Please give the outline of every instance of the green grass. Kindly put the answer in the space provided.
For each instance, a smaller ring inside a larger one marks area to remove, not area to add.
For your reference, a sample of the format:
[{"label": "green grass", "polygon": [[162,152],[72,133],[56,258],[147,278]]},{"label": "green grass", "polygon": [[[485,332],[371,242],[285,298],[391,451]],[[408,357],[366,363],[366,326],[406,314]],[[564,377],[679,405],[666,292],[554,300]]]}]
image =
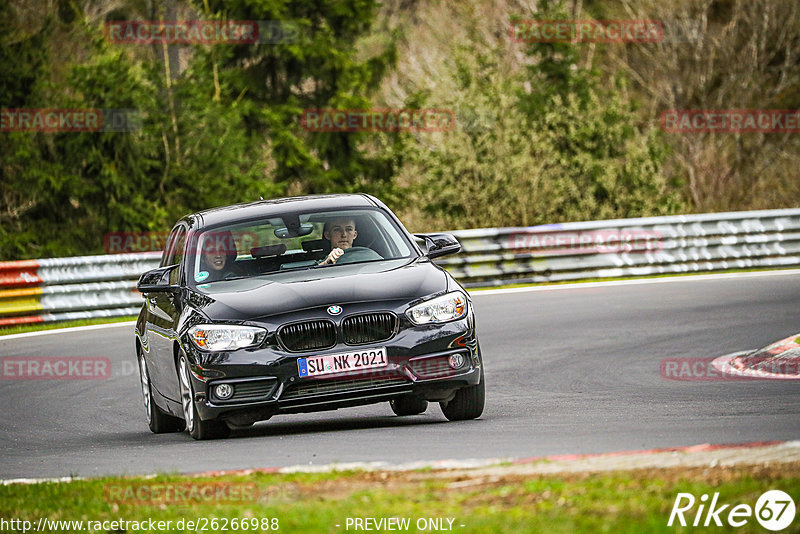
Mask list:
[{"label": "green grass", "polygon": [[[172,520],[172,532],[189,532],[194,530],[173,528],[178,520],[253,518],[277,518],[281,532],[298,533],[346,532],[346,518],[410,518],[412,527],[407,532],[419,532],[414,525],[419,518],[454,518],[453,530],[460,533],[595,532],[677,532],[692,530],[666,526],[677,492],[689,492],[697,496],[720,492],[719,504],[747,504],[753,507],[760,494],[769,489],[780,489],[797,498],[800,494],[800,463],[769,466],[621,471],[602,474],[571,474],[562,476],[516,475],[512,467],[500,475],[462,474],[458,477],[437,471],[383,472],[342,472],[288,475],[257,473],[247,476],[192,478],[175,475],[164,475],[149,479],[116,477],[56,483],[18,484],[0,487],[0,517],[38,521],[40,516],[53,520]],[[175,502],[129,503],[110,497],[112,490],[119,495],[129,488],[164,488],[166,483],[201,489],[203,484],[250,484],[248,498],[230,499],[226,502]],[[763,530],[754,518],[736,532],[758,532]],[[785,532],[798,532],[799,518]],[[698,505],[685,515],[692,521]]]},{"label": "green grass", "polygon": [[123,316],[121,317],[87,319],[49,323],[41,323],[29,325],[23,325],[8,327],[0,327],[0,336],[7,335],[47,330],[91,325],[110,324],[119,322],[132,321],[137,318],[134,316]]}]

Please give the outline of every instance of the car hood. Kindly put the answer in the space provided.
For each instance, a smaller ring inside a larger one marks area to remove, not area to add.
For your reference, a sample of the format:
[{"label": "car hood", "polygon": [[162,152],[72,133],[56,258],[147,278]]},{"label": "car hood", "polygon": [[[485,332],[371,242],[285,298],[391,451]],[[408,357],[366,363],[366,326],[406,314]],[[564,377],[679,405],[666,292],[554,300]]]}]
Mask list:
[{"label": "car hood", "polygon": [[192,305],[213,320],[245,320],[262,318],[315,307],[374,301],[411,300],[447,290],[447,274],[427,260],[415,260],[403,259],[345,265],[288,272],[238,280],[224,281],[207,284],[190,298]]}]

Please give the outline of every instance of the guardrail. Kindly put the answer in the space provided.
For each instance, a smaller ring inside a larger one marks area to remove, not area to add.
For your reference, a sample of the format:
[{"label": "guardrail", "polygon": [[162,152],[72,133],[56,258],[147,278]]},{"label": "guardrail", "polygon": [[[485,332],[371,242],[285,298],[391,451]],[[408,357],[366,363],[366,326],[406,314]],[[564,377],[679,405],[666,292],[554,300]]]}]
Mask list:
[{"label": "guardrail", "polygon": [[566,281],[594,278],[610,278],[707,271],[711,272],[738,269],[800,267],[800,209],[774,210],[658,217],[570,223],[527,227],[467,230],[454,232],[463,245],[461,254],[436,262],[446,268],[467,287],[483,287],[519,283]]},{"label": "guardrail", "polygon": [[[800,209],[774,210],[581,222],[525,227],[463,230],[452,232],[463,245],[459,255],[440,258],[436,262],[449,270],[466,288],[487,287],[509,284],[580,280],[590,278],[612,278],[688,272],[715,272],[735,269],[800,267]],[[137,315],[143,298],[134,287],[140,273],[158,266],[160,252],[0,262],[0,326],[101,317]]]},{"label": "guardrail", "polygon": [[135,283],[142,272],[158,267],[161,252],[140,253],[0,262],[0,327],[14,325],[93,318],[137,315],[142,303],[142,296],[135,288]]}]

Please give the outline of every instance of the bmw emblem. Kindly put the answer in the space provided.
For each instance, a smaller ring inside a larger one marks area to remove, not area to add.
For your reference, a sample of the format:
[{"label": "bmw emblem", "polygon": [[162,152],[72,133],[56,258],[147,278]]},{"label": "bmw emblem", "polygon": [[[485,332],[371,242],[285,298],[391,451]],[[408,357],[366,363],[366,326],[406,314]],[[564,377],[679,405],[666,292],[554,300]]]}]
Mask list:
[{"label": "bmw emblem", "polygon": [[338,315],[342,313],[342,307],[338,306],[339,305],[335,305],[327,308],[327,312],[331,315]]}]

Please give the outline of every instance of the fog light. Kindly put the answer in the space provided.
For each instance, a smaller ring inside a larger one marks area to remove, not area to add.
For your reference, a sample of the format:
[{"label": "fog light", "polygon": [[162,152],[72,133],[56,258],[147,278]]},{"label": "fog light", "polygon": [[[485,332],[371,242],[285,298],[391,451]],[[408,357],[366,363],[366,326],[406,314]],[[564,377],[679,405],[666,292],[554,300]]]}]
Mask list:
[{"label": "fog light", "polygon": [[464,364],[465,360],[464,356],[460,353],[456,353],[449,356],[448,363],[452,369],[457,369],[461,368]]},{"label": "fog light", "polygon": [[226,400],[233,396],[234,390],[233,386],[229,384],[221,384],[215,386],[215,390],[214,390],[216,397],[222,400]]}]

